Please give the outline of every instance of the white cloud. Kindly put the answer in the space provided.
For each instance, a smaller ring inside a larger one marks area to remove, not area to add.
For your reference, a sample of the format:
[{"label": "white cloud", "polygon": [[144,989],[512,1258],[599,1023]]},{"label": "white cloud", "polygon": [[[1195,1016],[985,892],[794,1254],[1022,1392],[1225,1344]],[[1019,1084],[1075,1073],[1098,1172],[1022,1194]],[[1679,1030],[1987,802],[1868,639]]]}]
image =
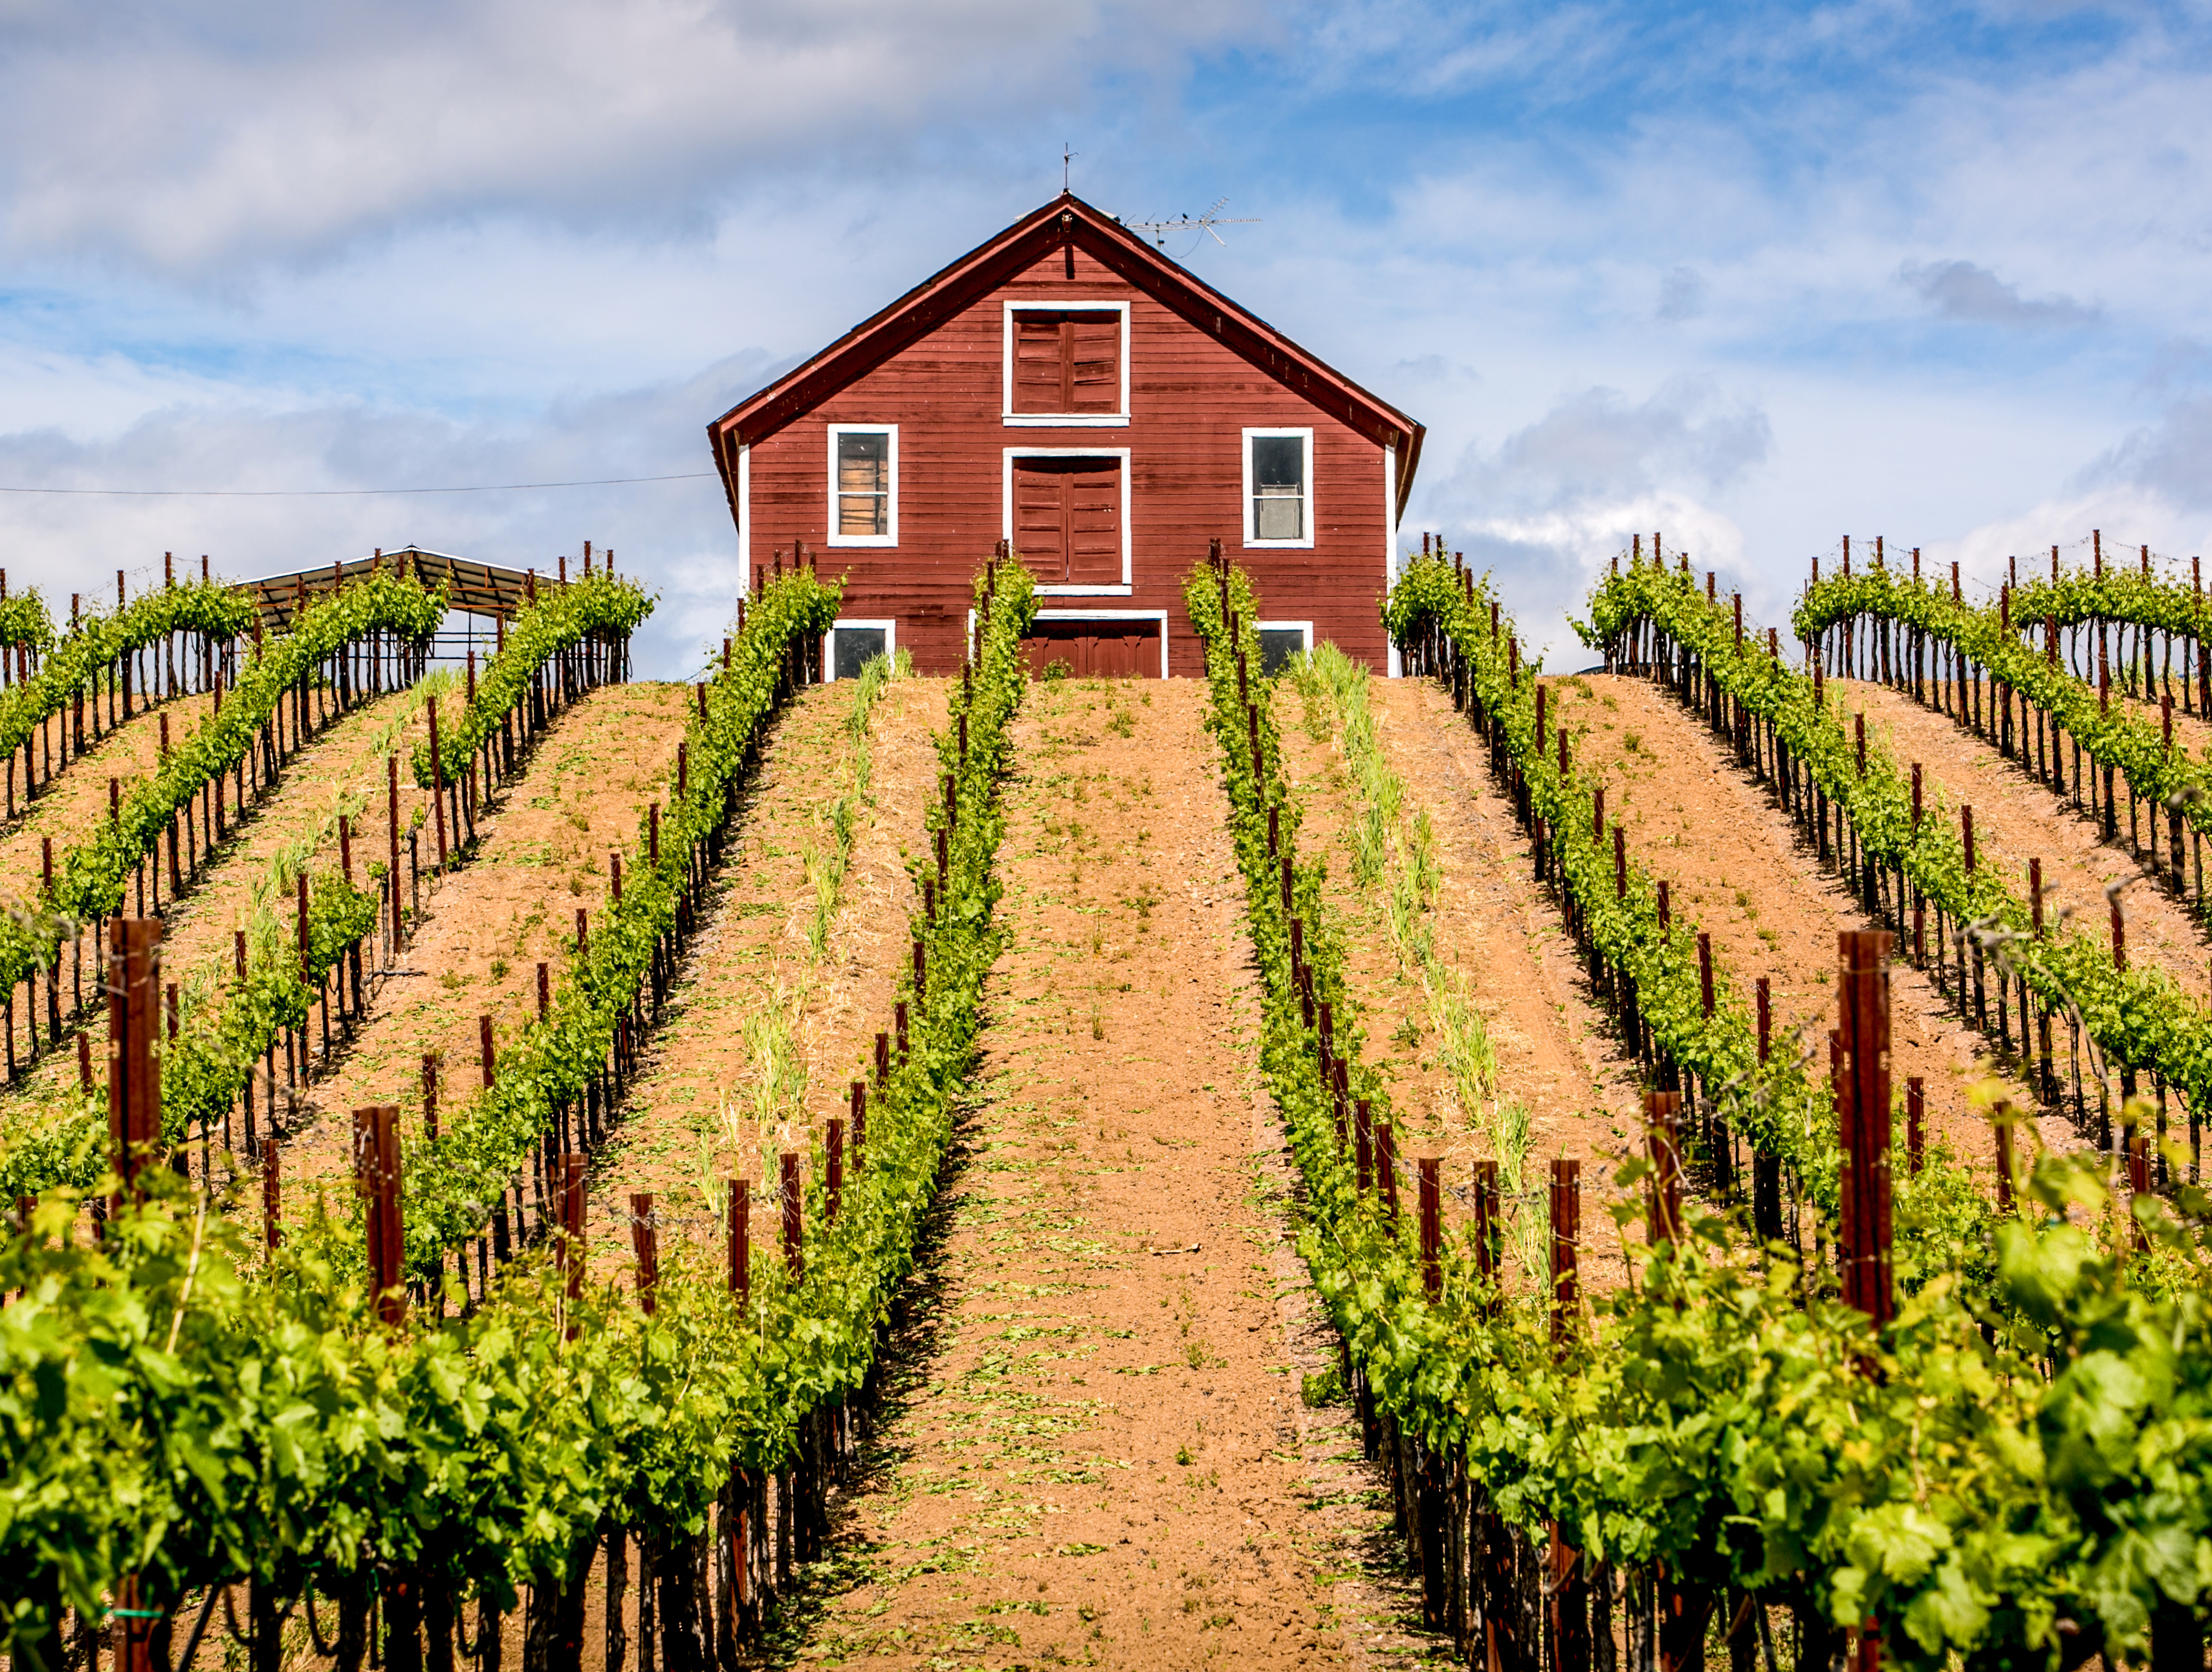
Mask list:
[{"label": "white cloud", "polygon": [[[207,552],[217,573],[237,579],[410,543],[506,564],[550,570],[588,539],[663,591],[662,602],[638,637],[638,670],[647,676],[684,676],[733,614],[738,582],[735,542],[720,480],[707,478],[578,490],[411,496],[131,498],[0,493],[0,540],[14,589],[40,585],[53,609],[65,613],[69,591],[109,585],[118,567],[147,580],[159,574],[163,550],[193,566]],[[0,483],[251,489],[577,480],[710,470],[702,424],[760,380],[763,363],[749,355],[709,367],[691,378],[550,407],[531,421],[506,427],[463,422],[410,410],[342,404],[296,407],[178,405],[155,412],[114,437],[80,442],[52,429],[0,436]]]},{"label": "white cloud", "polygon": [[1245,0],[1096,0],[1042,7],[1015,0],[861,0],[830,9],[797,0],[375,0],[351,6],[295,8],[244,0],[142,1],[90,10],[55,7],[16,16],[0,72],[0,156],[6,156],[7,238],[17,251],[101,251],[159,271],[208,276],[260,256],[316,256],[419,218],[520,211],[592,224],[694,227],[703,202],[754,169],[860,170],[885,181],[908,172],[908,144],[919,134],[962,122],[985,132],[1017,113],[1069,111],[1102,73],[1165,66],[1247,12]]}]

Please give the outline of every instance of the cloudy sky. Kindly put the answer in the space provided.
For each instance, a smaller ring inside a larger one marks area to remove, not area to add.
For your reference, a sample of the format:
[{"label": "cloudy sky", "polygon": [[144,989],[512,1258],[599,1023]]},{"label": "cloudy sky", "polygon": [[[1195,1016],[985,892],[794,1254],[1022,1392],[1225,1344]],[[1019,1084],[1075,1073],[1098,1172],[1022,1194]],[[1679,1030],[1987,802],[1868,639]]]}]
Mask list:
[{"label": "cloudy sky", "polygon": [[[1564,616],[1630,531],[1662,530],[1778,620],[1814,553],[1878,534],[1978,575],[2090,531],[2186,562],[2212,518],[2212,20],[2203,7],[2042,3],[1650,6],[1590,0],[1430,6],[1419,1],[1070,0],[361,0],[343,8],[251,0],[8,0],[0,32],[0,488],[339,489],[550,482],[708,471],[706,420],[1058,189],[1065,142],[1080,193],[1133,221],[1206,208],[1261,219],[1177,256],[1430,427],[1407,531],[1433,527],[1497,572],[1527,623],[1572,663]],[[597,541],[663,589],[646,662],[675,675],[720,628],[735,585],[734,542],[717,483],[695,478],[619,488],[380,497],[168,497],[0,493],[0,564],[53,596],[176,552],[238,576],[410,542],[519,565]]]}]

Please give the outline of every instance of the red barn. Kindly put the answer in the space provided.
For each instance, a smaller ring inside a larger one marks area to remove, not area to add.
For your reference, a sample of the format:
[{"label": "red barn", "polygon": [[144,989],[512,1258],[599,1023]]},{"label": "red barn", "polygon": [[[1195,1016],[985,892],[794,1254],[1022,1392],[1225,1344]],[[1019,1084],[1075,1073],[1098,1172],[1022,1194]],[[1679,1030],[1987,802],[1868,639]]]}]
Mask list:
[{"label": "red barn", "polygon": [[1399,522],[1419,460],[1424,428],[1300,348],[1090,204],[1064,193],[973,251],[708,426],[750,588],[753,568],[804,542],[823,572],[848,574],[843,615],[825,647],[824,671],[849,676],[873,652],[906,647],[921,671],[946,673],[960,665],[972,575],[1001,538],[1009,541],[1041,583],[1033,666],[1063,661],[1077,675],[1197,675],[1202,669],[1180,587],[1213,537],[1255,577],[1271,619],[1260,624],[1269,660],[1327,639],[1378,669],[1389,655],[1376,608],[1391,579]]}]

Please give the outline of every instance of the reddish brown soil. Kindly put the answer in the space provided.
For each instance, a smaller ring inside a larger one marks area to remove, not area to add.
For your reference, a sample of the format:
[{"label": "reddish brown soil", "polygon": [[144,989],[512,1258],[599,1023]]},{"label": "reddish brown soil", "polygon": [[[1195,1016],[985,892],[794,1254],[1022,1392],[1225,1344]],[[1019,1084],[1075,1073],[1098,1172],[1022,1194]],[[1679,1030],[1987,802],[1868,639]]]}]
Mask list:
[{"label": "reddish brown soil", "polygon": [[[227,802],[228,833],[207,868],[179,903],[167,895],[166,850],[161,861],[164,979],[218,1004],[234,976],[234,935],[262,907],[285,914],[290,903],[274,895],[272,863],[279,853],[307,844],[310,871],[340,863],[337,816],[342,809],[356,818],[355,875],[365,886],[368,863],[385,855],[386,755],[410,749],[422,730],[420,706],[404,692],[374,700],[339,720],[289,761],[270,795],[248,807],[242,821]],[[73,1046],[49,1052],[16,1093],[37,1101],[52,1096],[78,1075]],[[159,741],[149,721],[137,719],[112,742],[137,747],[149,767]],[[428,797],[416,791],[403,766],[400,815],[404,821]],[[105,772],[98,775],[98,810],[104,813],[106,792]],[[74,771],[65,783],[79,794],[92,778],[76,778]],[[365,833],[358,818],[366,807],[373,821]],[[171,713],[200,701],[180,698]],[[172,718],[173,742],[179,739],[178,719]]]},{"label": "reddish brown soil", "polygon": [[[288,1178],[305,1184],[341,1174],[350,1162],[350,1110],[371,1103],[398,1102],[404,1131],[416,1131],[422,1115],[421,1057],[438,1051],[444,1063],[441,1107],[449,1116],[481,1083],[479,1016],[493,1017],[495,1043],[510,1039],[536,1014],[537,962],[544,960],[556,988],[574,951],[576,909],[598,916],[608,898],[610,851],[632,852],[647,802],[668,797],[690,688],[673,684],[637,683],[598,688],[561,714],[538,742],[525,773],[477,824],[477,855],[437,883],[425,876],[422,918],[333,1072],[316,1083],[287,1125],[295,1131],[283,1163]],[[287,1196],[288,1210],[307,1211],[312,1191],[301,1188]]]},{"label": "reddish brown soil", "polygon": [[[723,886],[625,1104],[622,1123],[593,1166],[592,1245],[595,1263],[629,1262],[629,1192],[653,1190],[660,1235],[720,1236],[717,1190],[734,1172],[763,1183],[763,1150],[780,1148],[794,1124],[818,1130],[829,1116],[846,1112],[848,1080],[866,1071],[876,1029],[888,1028],[912,900],[903,857],[926,845],[922,820],[938,768],[931,734],[945,722],[946,682],[906,678],[884,687],[869,724],[873,769],[823,957],[817,961],[808,936],[815,900],[807,870],[809,854],[830,851],[830,804],[854,787],[854,754],[848,730],[858,683],[846,681],[805,691],[776,723],[745,802]],[[748,1029],[774,1005],[793,1018],[805,1091],[763,1130],[754,1112],[759,1071]]]},{"label": "reddish brown soil", "polygon": [[[1331,907],[1341,925],[1348,983],[1364,1014],[1365,1057],[1389,1074],[1404,1133],[1401,1153],[1443,1154],[1448,1184],[1463,1186],[1472,1160],[1498,1156],[1497,1102],[1518,1100],[1529,1112],[1529,1136],[1522,1185],[1534,1190],[1553,1156],[1581,1159],[1593,1209],[1606,1190],[1611,1164],[1641,1129],[1639,1081],[1585,984],[1554,902],[1534,883],[1528,841],[1491,779],[1480,741],[1432,682],[1370,680],[1368,694],[1385,759],[1406,786],[1405,817],[1428,813],[1443,877],[1431,924],[1437,955],[1450,974],[1464,979],[1498,1059],[1498,1089],[1480,1109],[1463,1109],[1441,1061],[1421,972],[1393,952],[1387,882],[1369,887],[1355,882],[1351,829],[1358,804],[1338,736],[1325,711],[1306,724],[1305,705],[1291,681],[1277,688],[1277,718],[1293,792],[1302,805],[1301,855],[1327,860]],[[1595,1255],[1618,1251],[1619,1232],[1605,1214],[1585,1213],[1586,1246]],[[1609,1258],[1590,1267],[1595,1282],[1620,1273]]]},{"label": "reddish brown soil", "polygon": [[2142,867],[2126,849],[2126,819],[2119,819],[2119,846],[2102,842],[2100,821],[2058,797],[1966,727],[1880,684],[1838,681],[1832,685],[1850,712],[1866,713],[1870,734],[1879,730],[1900,763],[1920,762],[1954,810],[1961,803],[1973,807],[1978,863],[1999,866],[2024,900],[2029,858],[2042,859],[2046,914],[2069,913],[2069,926],[2109,946],[2111,918],[2103,889],[2118,878],[2133,881],[2122,897],[2130,960],[2162,967],[2201,1001],[2211,988],[2206,964],[2212,946],[2188,909],[2142,877]]},{"label": "reddish brown soil", "polygon": [[1033,687],[1019,732],[1002,863],[1008,945],[992,978],[980,1093],[924,1312],[872,1474],[845,1511],[848,1588],[823,1600],[808,1657],[898,1666],[1010,1666],[1049,1661],[1130,1667],[1338,1664],[1376,1633],[1360,1570],[1371,1511],[1316,1502],[1279,1284],[1283,1220],[1255,1170],[1281,1142],[1257,1081],[1249,952],[1200,686],[1072,682]]},{"label": "reddish brown soil", "polygon": [[42,883],[42,839],[52,838],[57,867],[68,850],[94,834],[108,815],[110,778],[120,778],[125,794],[134,780],[149,775],[158,763],[161,715],[167,712],[173,746],[195,731],[211,706],[211,698],[197,695],[175,699],[149,712],[142,712],[109,734],[84,755],[76,757],[26,806],[22,796],[20,755],[17,760],[17,817],[0,828],[0,905],[24,904],[36,898]]},{"label": "reddish brown soil", "polygon": [[[1778,1043],[1796,1030],[1802,1048],[1824,1053],[1834,1018],[1838,931],[1870,927],[1846,888],[1824,868],[1765,789],[1741,773],[1709,732],[1655,684],[1638,678],[1592,674],[1546,681],[1553,705],[1573,735],[1576,760],[1607,778],[1607,819],[1623,822],[1632,858],[1669,883],[1673,910],[1711,935],[1715,963],[1748,1003],[1758,977],[1770,977]],[[1969,1103],[1969,1090],[1991,1072],[1982,1038],[1960,1022],[1924,976],[1902,962],[1893,972],[1893,1073],[1899,1083],[1912,1075],[1925,1080],[1929,1135],[1981,1170],[1995,1172],[1988,1123]],[[2023,1086],[2007,1081],[2005,1093],[2021,1109],[2034,1106]]]}]

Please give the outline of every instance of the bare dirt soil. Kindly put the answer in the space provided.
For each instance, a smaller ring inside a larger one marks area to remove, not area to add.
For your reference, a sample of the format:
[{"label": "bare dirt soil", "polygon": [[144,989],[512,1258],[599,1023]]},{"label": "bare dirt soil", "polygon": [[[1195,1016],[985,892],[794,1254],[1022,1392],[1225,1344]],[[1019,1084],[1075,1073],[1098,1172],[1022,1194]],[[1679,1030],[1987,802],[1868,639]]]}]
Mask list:
[{"label": "bare dirt soil", "polygon": [[95,833],[108,814],[110,778],[118,778],[126,794],[133,780],[149,776],[158,764],[161,716],[167,714],[173,747],[195,732],[211,707],[211,697],[196,694],[173,699],[150,711],[139,711],[82,756],[76,756],[26,805],[19,766],[16,787],[17,817],[0,827],[0,904],[22,904],[35,899],[42,886],[42,843],[52,837],[58,867],[67,851]]},{"label": "bare dirt soil", "polygon": [[[690,686],[641,682],[597,688],[561,714],[538,742],[526,772],[477,822],[477,854],[433,887],[426,876],[421,921],[338,1063],[285,1122],[293,1136],[283,1162],[288,1178],[305,1185],[343,1173],[350,1160],[350,1111],[372,1103],[398,1102],[404,1131],[421,1130],[422,1054],[442,1057],[441,1107],[448,1116],[482,1085],[479,1016],[493,1017],[495,1049],[536,1015],[538,961],[556,989],[574,953],[576,909],[599,916],[610,894],[610,854],[636,850],[647,802],[671,798],[676,747],[687,720]],[[287,1211],[307,1211],[312,1191],[289,1190]]]},{"label": "bare dirt soil", "polygon": [[[830,805],[857,792],[850,725],[858,682],[841,682],[805,690],[776,721],[747,794],[715,900],[626,1100],[621,1124],[594,1164],[590,1240],[594,1264],[629,1260],[629,1192],[653,1190],[659,1234],[720,1238],[720,1186],[734,1173],[764,1182],[763,1154],[786,1146],[794,1122],[813,1129],[848,1108],[847,1084],[866,1071],[876,1030],[888,1028],[914,901],[904,857],[926,847],[922,818],[939,770],[931,734],[945,722],[948,682],[906,678],[885,685],[869,722],[870,787],[856,798],[852,850],[819,958],[811,939],[817,899],[810,872],[834,851]],[[763,1060],[771,1038],[787,1041],[790,1065],[779,1089]]]},{"label": "bare dirt soil", "polygon": [[1390,1586],[1364,1578],[1374,1517],[1350,1464],[1316,1480],[1307,1455],[1341,1457],[1341,1429],[1304,1426],[1291,1321],[1280,1290],[1304,1288],[1279,1263],[1285,1227],[1265,1178],[1281,1140],[1256,1079],[1256,1006],[1220,789],[1196,683],[1037,685],[1021,718],[1001,865],[1009,943],[993,976],[980,1090],[914,1351],[895,1360],[893,1400],[869,1477],[842,1511],[842,1573],[820,1598],[803,1657],[893,1666],[1007,1666],[1057,1661],[1135,1667],[1331,1665],[1415,1647],[1389,1620]]},{"label": "bare dirt soil", "polygon": [[2187,908],[2144,878],[2142,867],[2127,849],[2125,817],[2119,819],[2119,846],[2103,842],[2100,821],[2060,798],[1963,725],[1875,682],[1836,681],[1830,685],[1850,712],[1866,713],[1870,734],[1880,731],[1900,763],[1918,762],[1954,809],[1963,803],[1973,807],[1978,863],[1999,866],[2021,899],[2027,898],[2028,859],[2042,859],[2046,915],[2069,914],[2069,927],[2110,946],[2110,914],[2103,890],[2116,879],[2130,883],[2122,896],[2129,960],[2161,967],[2201,1001],[2212,992],[2208,966],[2212,944]]},{"label": "bare dirt soil", "polygon": [[[1359,801],[1343,756],[1340,732],[1326,712],[1310,716],[1290,681],[1278,687],[1276,709],[1286,771],[1302,809],[1301,855],[1327,859],[1332,908],[1342,924],[1348,981],[1364,1013],[1366,1056],[1389,1075],[1402,1124],[1401,1154],[1444,1155],[1447,1215],[1453,1215],[1474,1158],[1498,1159],[1513,1124],[1504,1112],[1516,1103],[1527,1112],[1522,1188],[1535,1190],[1554,1156],[1584,1161],[1583,1189],[1595,1209],[1616,1157],[1641,1145],[1640,1082],[1583,976],[1555,903],[1534,881],[1528,841],[1491,779],[1480,740],[1432,682],[1375,680],[1367,688],[1383,756],[1405,785],[1404,817],[1429,816],[1441,875],[1431,924],[1440,963],[1468,988],[1498,1060],[1498,1088],[1476,1108],[1464,1107],[1444,1064],[1422,974],[1393,952],[1388,887],[1357,883],[1352,838]],[[1619,1231],[1607,1215],[1591,1210],[1583,1218],[1586,1249],[1595,1256],[1618,1251]],[[1620,1269],[1601,1257],[1589,1269],[1598,1284]]]},{"label": "bare dirt soil", "polygon": [[[337,818],[342,810],[356,820],[353,851],[356,881],[367,885],[368,863],[386,854],[386,755],[410,750],[424,724],[419,700],[404,692],[370,701],[337,721],[289,760],[270,794],[247,806],[244,816],[227,800],[228,833],[180,900],[169,897],[166,847],[161,858],[164,979],[190,993],[197,989],[219,1003],[234,973],[234,936],[260,910],[289,911],[289,900],[276,898],[276,861],[282,853],[305,853],[310,872],[341,863]],[[52,1097],[78,1074],[73,1047],[50,1051],[15,1093],[36,1100]],[[136,718],[108,742],[128,745],[143,757],[139,770],[150,771],[159,748],[155,722]],[[415,788],[403,765],[400,804],[403,822],[428,798]],[[106,816],[106,772],[97,774],[97,803],[76,809],[79,821]],[[77,778],[56,780],[80,796],[94,779]],[[179,699],[169,711],[174,716],[202,698]],[[81,841],[92,827],[79,821],[70,839]],[[184,736],[172,718],[172,744]]]},{"label": "bare dirt soil", "polygon": [[[1838,931],[1871,927],[1845,887],[1820,863],[1767,791],[1742,774],[1709,731],[1651,681],[1594,673],[1546,680],[1553,713],[1571,730],[1576,761],[1607,779],[1607,820],[1622,821],[1632,859],[1669,884],[1673,906],[1711,936],[1714,960],[1748,1003],[1759,976],[1770,978],[1778,1044],[1796,1031],[1801,1049],[1817,1051],[1817,1073],[1835,1017]],[[1907,962],[1893,967],[1893,1075],[1924,1078],[1930,1142],[1944,1141],[1966,1165],[1995,1174],[1989,1121],[1969,1100],[1970,1089],[1990,1075],[1984,1042],[1947,1009],[1942,995]],[[2020,1109],[2035,1106],[2025,1087],[2005,1079],[2005,1093]]]}]

